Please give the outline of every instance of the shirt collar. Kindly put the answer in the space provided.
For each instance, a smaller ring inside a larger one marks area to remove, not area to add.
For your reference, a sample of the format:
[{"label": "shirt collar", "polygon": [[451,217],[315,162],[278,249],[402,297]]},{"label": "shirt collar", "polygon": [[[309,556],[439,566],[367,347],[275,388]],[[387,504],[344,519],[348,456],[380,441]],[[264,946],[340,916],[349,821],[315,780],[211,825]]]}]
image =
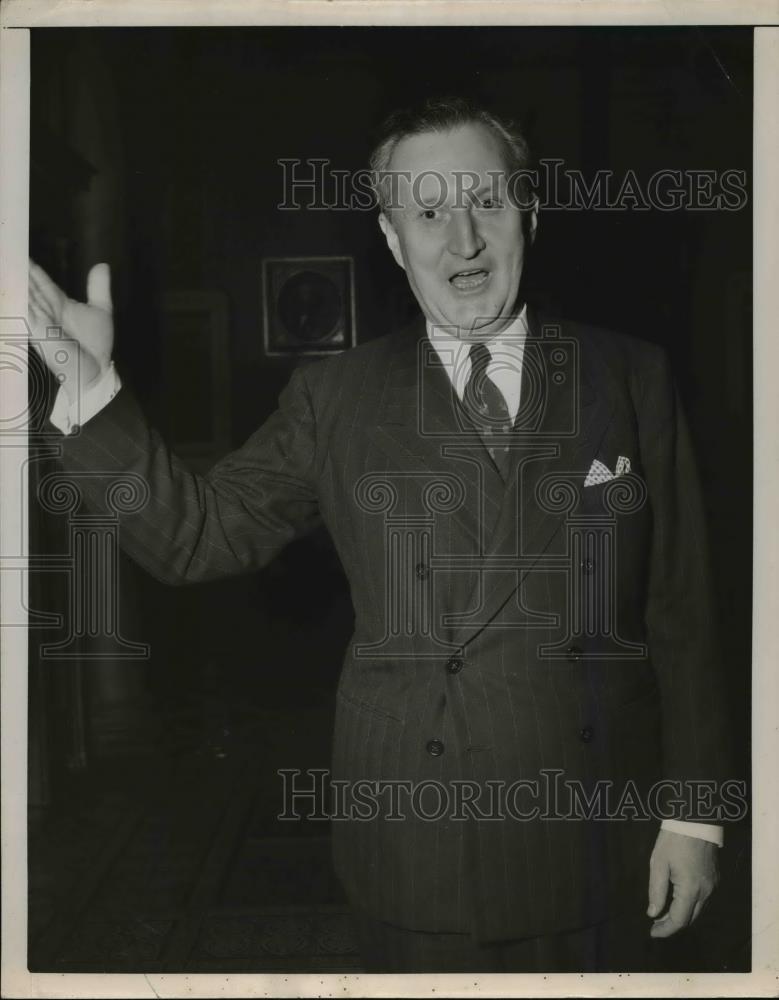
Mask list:
[{"label": "shirt collar", "polygon": [[[484,342],[493,355],[497,349],[503,351],[522,350],[528,332],[527,305],[524,304],[521,311],[508,326],[488,340]],[[454,358],[463,353],[468,354],[472,342],[461,340],[453,335],[447,327],[434,327],[428,319],[426,323],[426,334],[439,355],[450,355]],[[446,365],[445,358],[441,357],[442,362]]]},{"label": "shirt collar", "polygon": [[[471,343],[457,338],[446,328],[435,327],[427,320],[426,327],[427,335],[458,394],[462,399],[462,391],[470,371],[469,355]],[[527,304],[524,304],[519,314],[506,328],[485,342],[493,358],[498,351],[502,357],[513,356],[517,359],[516,371],[521,371],[521,364],[525,340],[528,334]]]}]

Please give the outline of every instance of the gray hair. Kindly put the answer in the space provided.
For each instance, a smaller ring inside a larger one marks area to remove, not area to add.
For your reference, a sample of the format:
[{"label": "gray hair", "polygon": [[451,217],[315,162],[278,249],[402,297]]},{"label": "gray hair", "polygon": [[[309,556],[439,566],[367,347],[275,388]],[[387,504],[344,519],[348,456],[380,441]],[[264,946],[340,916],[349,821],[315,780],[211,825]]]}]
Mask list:
[{"label": "gray hair", "polygon": [[497,138],[504,152],[508,177],[516,177],[522,207],[529,207],[532,187],[528,175],[532,160],[528,142],[519,127],[498,117],[473,101],[462,97],[429,98],[419,106],[395,111],[384,122],[370,157],[370,166],[374,192],[381,210],[386,211],[389,205],[391,181],[389,166],[394,151],[401,140],[410,136],[433,132],[443,132],[468,124],[481,124],[490,130]]}]

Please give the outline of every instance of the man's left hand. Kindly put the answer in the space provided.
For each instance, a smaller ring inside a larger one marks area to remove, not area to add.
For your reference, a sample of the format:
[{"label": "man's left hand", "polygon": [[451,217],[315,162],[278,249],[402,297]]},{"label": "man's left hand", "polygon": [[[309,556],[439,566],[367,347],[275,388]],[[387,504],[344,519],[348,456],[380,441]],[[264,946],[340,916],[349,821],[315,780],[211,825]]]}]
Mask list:
[{"label": "man's left hand", "polygon": [[[660,829],[650,860],[648,916],[655,918],[650,931],[651,937],[662,938],[669,937],[696,920],[719,881],[717,853],[720,847],[708,841]],[[672,899],[667,912],[660,918],[667,900],[669,883],[672,887]]]}]

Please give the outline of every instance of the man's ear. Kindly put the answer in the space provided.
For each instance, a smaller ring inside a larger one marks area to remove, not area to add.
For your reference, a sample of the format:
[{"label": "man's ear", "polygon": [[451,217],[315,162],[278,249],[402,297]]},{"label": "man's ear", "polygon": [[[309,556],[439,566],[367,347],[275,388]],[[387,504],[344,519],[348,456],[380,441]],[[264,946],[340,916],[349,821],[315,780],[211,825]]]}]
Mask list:
[{"label": "man's ear", "polygon": [[525,211],[524,228],[525,237],[532,246],[535,239],[538,225],[539,199],[536,195],[532,207]]},{"label": "man's ear", "polygon": [[396,231],[389,218],[384,212],[381,212],[378,219],[380,227],[384,235],[391,252],[398,265],[405,269],[398,236]]}]

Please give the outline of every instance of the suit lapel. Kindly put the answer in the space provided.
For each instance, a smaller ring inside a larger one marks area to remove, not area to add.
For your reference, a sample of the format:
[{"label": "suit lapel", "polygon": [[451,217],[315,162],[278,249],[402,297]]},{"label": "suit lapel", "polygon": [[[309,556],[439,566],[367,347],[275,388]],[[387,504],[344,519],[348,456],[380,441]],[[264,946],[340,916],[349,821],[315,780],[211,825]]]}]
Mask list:
[{"label": "suit lapel", "polygon": [[465,420],[450,380],[426,334],[422,317],[398,336],[397,348],[393,353],[374,429],[374,443],[392,460],[394,467],[388,474],[429,474],[449,483],[458,482],[464,501],[450,512],[470,550],[476,545],[484,552],[487,532],[491,533],[503,506],[504,484],[478,434]]},{"label": "suit lapel", "polygon": [[555,499],[564,501],[566,490],[573,500],[580,485],[579,472],[588,468],[612,416],[612,403],[592,359],[576,337],[566,335],[561,325],[548,323],[529,309],[529,332],[523,361],[520,406],[511,443],[509,479],[503,489],[501,508],[487,539],[481,568],[462,607],[473,610],[448,618],[456,642],[464,646],[497,614],[518,587],[565,521],[567,503],[558,504]]}]

